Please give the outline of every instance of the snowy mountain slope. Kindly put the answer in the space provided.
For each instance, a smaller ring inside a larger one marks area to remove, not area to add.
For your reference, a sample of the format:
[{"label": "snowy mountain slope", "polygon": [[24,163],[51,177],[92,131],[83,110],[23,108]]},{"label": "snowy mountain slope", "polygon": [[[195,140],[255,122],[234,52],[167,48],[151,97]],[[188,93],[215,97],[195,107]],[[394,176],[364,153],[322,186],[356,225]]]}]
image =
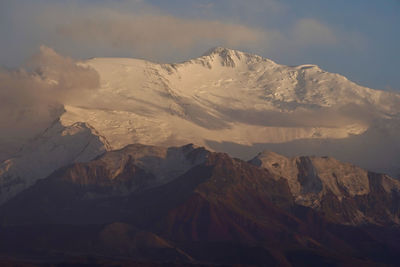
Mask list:
[{"label": "snowy mountain slope", "polygon": [[88,161],[110,149],[110,147],[106,139],[100,135],[89,125],[85,123],[75,123],[67,127],[61,125],[59,121],[56,121],[42,134],[30,142],[23,146],[18,156],[2,162],[0,166],[0,203],[3,203],[25,189],[31,186],[39,179],[44,178],[51,174],[54,170],[74,162],[84,162]]},{"label": "snowy mountain slope", "polygon": [[[79,64],[91,66],[100,74],[101,88],[74,106],[67,105],[61,119],[62,125],[70,125],[76,122],[87,122],[105,136],[113,148],[117,149],[131,143],[138,143],[156,145],[180,145],[188,143],[203,145],[211,149],[228,150],[223,144],[228,143],[251,147],[255,144],[281,144],[301,140],[320,140],[343,139],[361,136],[378,125],[392,125],[391,135],[399,134],[400,94],[369,89],[358,85],[337,74],[329,73],[314,65],[284,66],[258,56],[223,48],[212,49],[202,57],[178,64],[158,64],[142,60],[118,58],[94,58]],[[353,158],[351,161],[367,168],[366,163]],[[315,149],[314,154],[330,154],[328,152]],[[233,156],[243,156],[242,150]],[[299,155],[303,151],[293,151]],[[379,171],[390,171],[384,168]],[[377,138],[385,139],[385,135]]]}]

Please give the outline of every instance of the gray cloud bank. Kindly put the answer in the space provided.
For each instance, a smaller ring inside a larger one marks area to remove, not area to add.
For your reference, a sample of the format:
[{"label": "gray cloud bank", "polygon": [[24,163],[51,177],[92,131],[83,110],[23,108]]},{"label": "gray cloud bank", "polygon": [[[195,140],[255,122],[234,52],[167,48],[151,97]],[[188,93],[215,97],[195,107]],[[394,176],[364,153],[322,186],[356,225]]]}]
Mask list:
[{"label": "gray cloud bank", "polygon": [[88,68],[77,65],[77,62],[70,58],[64,57],[58,54],[50,48],[42,46],[39,53],[34,56],[28,63],[25,69],[15,70],[0,70],[0,123],[1,127],[0,136],[0,146],[12,150],[27,138],[31,138],[42,131],[60,115],[63,111],[62,103],[70,103],[79,98],[88,90],[99,87],[99,77],[96,71]]},{"label": "gray cloud bank", "polygon": [[254,45],[262,41],[266,37],[266,33],[263,31],[232,23],[225,23],[218,21],[197,20],[178,18],[173,16],[161,15],[144,15],[130,16],[126,14],[115,13],[92,18],[84,18],[64,25],[60,25],[57,29],[57,33],[62,36],[83,43],[97,43],[107,44],[113,47],[118,48],[133,49],[143,56],[154,57],[154,54],[159,57],[166,53],[171,52],[176,53],[189,50],[196,45],[213,42],[222,43],[228,46]]}]

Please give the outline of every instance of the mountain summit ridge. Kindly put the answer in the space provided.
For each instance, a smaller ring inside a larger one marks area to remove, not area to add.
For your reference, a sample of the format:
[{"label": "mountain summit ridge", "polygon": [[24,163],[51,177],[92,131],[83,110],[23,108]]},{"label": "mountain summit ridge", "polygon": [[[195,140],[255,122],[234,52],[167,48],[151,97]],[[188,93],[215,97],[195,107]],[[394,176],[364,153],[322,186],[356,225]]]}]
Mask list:
[{"label": "mountain summit ridge", "polygon": [[210,49],[199,58],[194,59],[190,60],[195,62],[202,59],[207,58],[210,62],[217,57],[219,57],[222,66],[231,67],[236,67],[237,64],[244,63],[254,63],[262,61],[271,63],[276,65],[276,63],[269,59],[263,58],[255,54],[252,54],[240,51],[219,46]]}]

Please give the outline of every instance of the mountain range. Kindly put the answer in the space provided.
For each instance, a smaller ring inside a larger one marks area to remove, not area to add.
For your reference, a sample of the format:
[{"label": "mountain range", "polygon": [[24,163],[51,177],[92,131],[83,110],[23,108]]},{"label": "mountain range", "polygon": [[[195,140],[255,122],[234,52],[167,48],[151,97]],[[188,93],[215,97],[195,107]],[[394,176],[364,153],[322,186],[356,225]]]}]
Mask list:
[{"label": "mountain range", "polygon": [[[245,160],[266,149],[288,156],[312,155],[321,156],[330,156],[372,171],[384,173],[397,177],[400,172],[400,143],[397,139],[400,132],[399,94],[365,88],[354,83],[340,75],[327,72],[315,65],[287,66],[278,64],[268,59],[238,51],[217,47],[199,58],[177,64],[158,64],[142,60],[118,58],[95,58],[77,63],[94,69],[100,76],[100,87],[72,105],[65,105],[60,117],[44,131],[22,147],[18,153],[2,157],[7,159],[0,166],[1,203],[58,168],[72,162],[91,159],[106,151],[122,148],[127,145],[135,143],[164,146],[177,146],[193,143],[203,146],[213,151],[221,151]],[[84,151],[88,142],[85,138],[99,140],[86,157],[75,157],[79,150]],[[90,136],[78,134],[77,125],[85,125]],[[60,144],[67,148],[52,149],[53,143]],[[41,164],[28,164],[40,160],[46,167]],[[40,170],[31,169],[40,165]]]},{"label": "mountain range", "polygon": [[0,207],[0,224],[3,230],[0,245],[0,255],[40,261],[68,261],[79,255],[81,260],[88,263],[94,258],[101,263],[108,259],[119,260],[132,259],[143,262],[171,262],[183,264],[240,264],[282,266],[315,266],[319,265],[374,266],[378,264],[396,264],[400,241],[400,182],[386,175],[367,172],[357,167],[328,158],[302,157],[289,159],[271,152],[264,152],[248,162],[232,158],[228,154],[211,152],[203,148],[190,145],[168,148],[140,145],[130,145],[121,150],[108,152],[87,163],[74,163],[58,170],[46,178],[42,179],[7,202]]},{"label": "mountain range", "polygon": [[370,89],[356,84],[338,74],[329,73],[314,65],[285,66],[255,55],[219,47],[209,51],[201,57],[178,64],[160,64],[137,59],[95,58],[78,62],[80,66],[90,67],[100,75],[100,86],[72,104],[64,104],[61,115],[37,136],[21,146],[18,152],[7,155],[5,149],[0,155],[6,159],[0,165],[0,261],[1,265],[54,263],[72,265],[76,263],[104,265],[117,264],[139,266],[162,264],[168,262],[177,266],[219,264],[269,265],[274,266],[359,266],[396,265],[400,246],[400,182],[395,178],[400,172],[400,143],[397,139],[400,132],[400,94]]}]

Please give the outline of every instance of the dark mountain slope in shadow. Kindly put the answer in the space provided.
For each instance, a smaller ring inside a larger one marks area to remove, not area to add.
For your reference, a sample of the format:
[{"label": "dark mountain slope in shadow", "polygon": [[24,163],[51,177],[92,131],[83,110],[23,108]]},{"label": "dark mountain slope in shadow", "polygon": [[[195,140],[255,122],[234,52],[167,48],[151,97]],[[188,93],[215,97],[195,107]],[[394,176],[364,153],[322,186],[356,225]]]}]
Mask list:
[{"label": "dark mountain slope in shadow", "polygon": [[[34,256],[38,260],[67,261],[74,257],[86,256],[117,261],[125,259],[143,261],[183,263],[226,264],[246,264],[274,266],[332,266],[373,266],[377,264],[395,264],[400,250],[400,229],[395,225],[367,225],[347,226],[330,219],[325,210],[319,211],[295,204],[286,179],[277,177],[267,170],[221,153],[208,153],[205,162],[200,162],[172,181],[155,187],[132,187],[132,185],[143,185],[155,178],[150,172],[138,166],[134,158],[124,158],[118,176],[111,175],[104,162],[93,161],[89,163],[72,165],[59,170],[0,207],[1,234],[0,243],[0,254],[29,259]],[[376,212],[373,207],[374,202],[369,202],[371,213]],[[377,201],[385,201],[384,197],[376,194]]]}]

